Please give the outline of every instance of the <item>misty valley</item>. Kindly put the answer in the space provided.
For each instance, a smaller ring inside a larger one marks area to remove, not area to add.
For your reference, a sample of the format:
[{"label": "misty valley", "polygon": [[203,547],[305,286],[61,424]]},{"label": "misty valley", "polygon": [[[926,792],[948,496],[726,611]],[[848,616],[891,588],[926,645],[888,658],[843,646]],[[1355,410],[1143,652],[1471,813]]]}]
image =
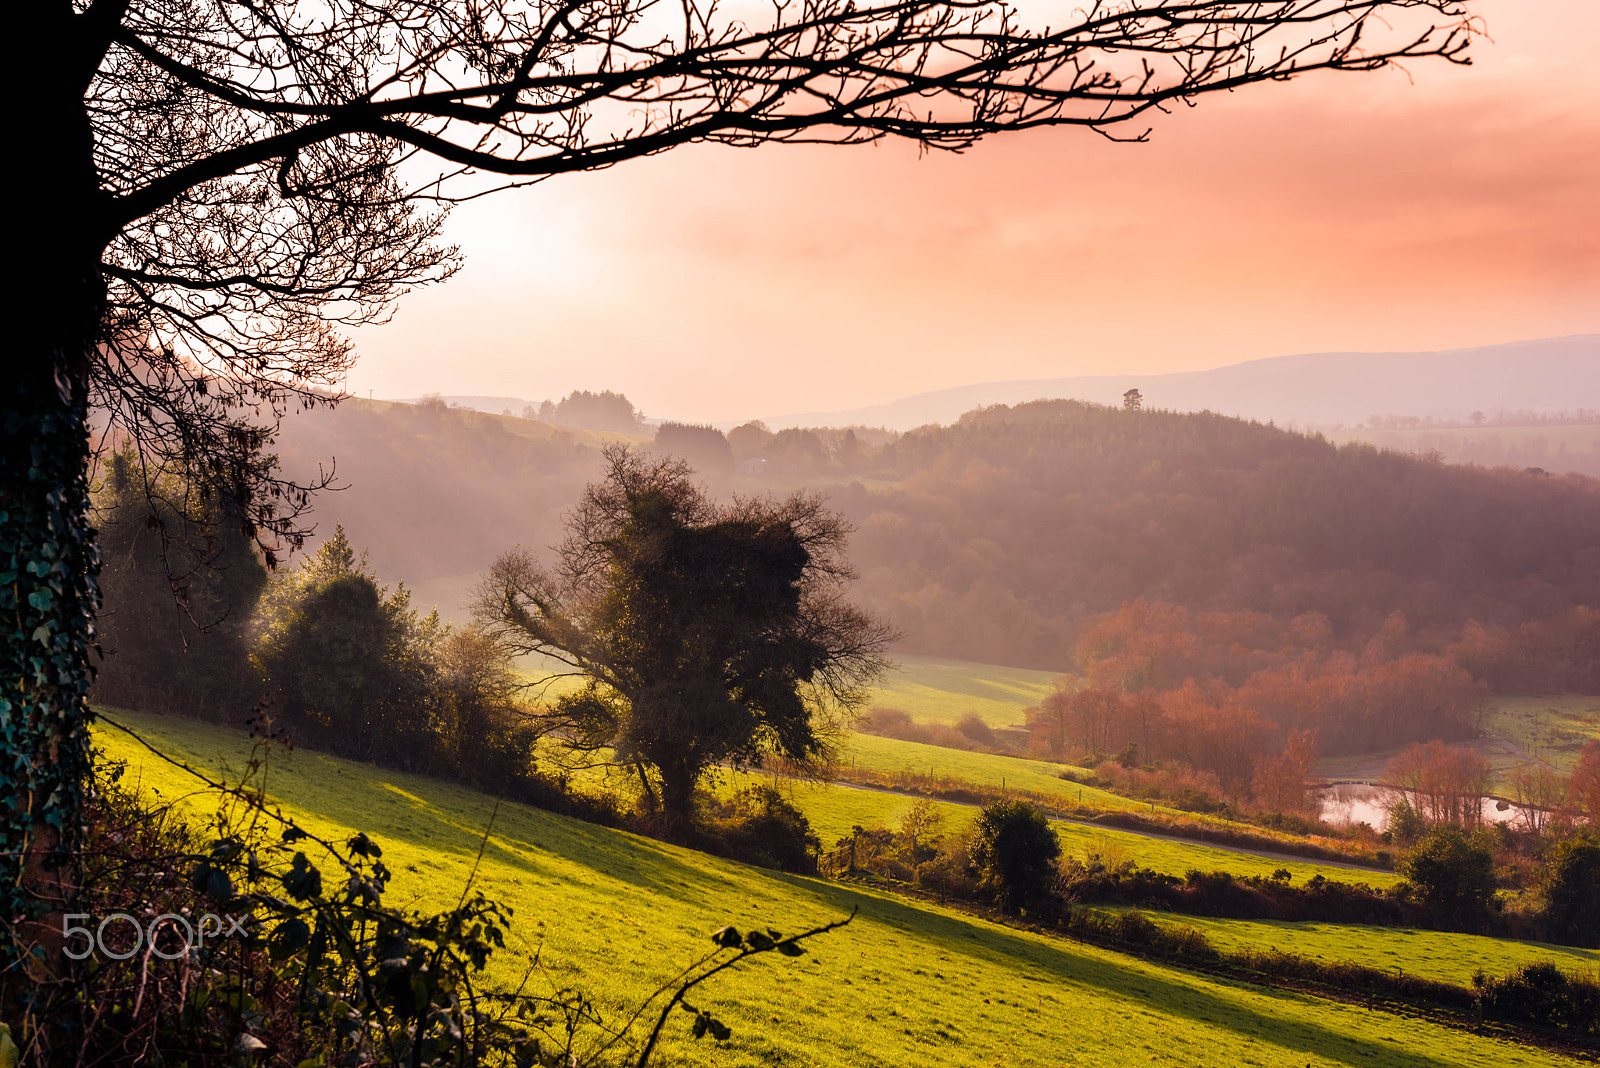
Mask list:
[{"label": "misty valley", "polygon": [[107,828],[159,810],[151,856],[174,857],[150,886],[166,911],[248,908],[259,940],[231,947],[265,1051],[295,1051],[327,1020],[335,1049],[365,1048],[332,1017],[271,1009],[311,974],[298,949],[348,928],[348,976],[430,974],[350,1012],[468,1012],[483,1035],[578,1063],[840,1064],[1542,1064],[1595,1056],[1600,979],[1600,483],[1582,474],[1464,464],[1208,413],[1054,400],[992,406],[915,429],[649,423],[621,393],[584,394],[493,415],[430,396],[413,403],[354,400],[286,420],[277,447],[286,469],[335,457],[342,488],[318,498],[319,538],[271,570],[226,520],[230,505],[171,480],[145,485],[129,446],[107,450],[93,492],[105,600],[94,689]]}]

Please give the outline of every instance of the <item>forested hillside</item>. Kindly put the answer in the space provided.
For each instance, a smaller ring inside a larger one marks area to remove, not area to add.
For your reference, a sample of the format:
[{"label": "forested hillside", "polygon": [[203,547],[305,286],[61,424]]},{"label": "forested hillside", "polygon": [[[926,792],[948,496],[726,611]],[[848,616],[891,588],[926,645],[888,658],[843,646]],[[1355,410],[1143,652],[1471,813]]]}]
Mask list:
[{"label": "forested hillside", "polygon": [[918,429],[864,458],[857,468],[879,478],[842,488],[835,501],[859,525],[852,552],[863,573],[861,596],[906,631],[908,648],[1018,666],[1065,667],[1087,622],[1140,597],[1203,611],[1256,611],[1287,619],[1313,612],[1326,617],[1334,644],[1357,648],[1401,613],[1408,648],[1442,651],[1475,621],[1487,635],[1537,622],[1552,630],[1546,644],[1571,644],[1577,630],[1594,636],[1595,618],[1573,610],[1600,605],[1600,482],[1588,478],[1450,465],[1360,445],[1337,447],[1323,440],[1214,414],[1128,411],[1069,401],[1051,401],[971,412],[953,426]]},{"label": "forested hillside", "polygon": [[313,504],[318,537],[331,536],[336,521],[343,524],[352,542],[369,550],[376,571],[413,587],[422,606],[437,604],[445,615],[460,615],[468,589],[500,553],[519,543],[541,549],[560,538],[560,515],[599,471],[599,447],[622,436],[449,407],[437,400],[416,405],[348,400],[335,409],[302,413],[286,421],[278,446],[286,471],[301,477],[331,463],[342,491],[320,494]]},{"label": "forested hillside", "polygon": [[[1382,632],[1394,653],[1456,651],[1473,675],[1507,691],[1593,688],[1600,599],[1600,482],[1583,477],[1453,465],[1361,445],[1343,445],[1213,413],[1132,412],[1069,400],[972,411],[953,425],[896,433],[827,430],[768,433],[756,423],[727,434],[736,461],[765,460],[761,474],[706,473],[713,493],[764,493],[813,484],[858,526],[849,550],[862,575],[855,595],[906,633],[903,650],[1052,670],[1074,668],[1076,644],[1095,620],[1140,598],[1197,613],[1261,612],[1283,623],[1311,613],[1327,619],[1319,646],[1357,651]],[[342,520],[353,542],[370,549],[374,566],[450,615],[494,557],[519,542],[540,551],[560,537],[560,515],[595,474],[602,434],[448,408],[348,402],[339,409],[291,419],[280,444],[287,469],[304,473],[332,459],[347,490],[317,499],[319,530]]]}]

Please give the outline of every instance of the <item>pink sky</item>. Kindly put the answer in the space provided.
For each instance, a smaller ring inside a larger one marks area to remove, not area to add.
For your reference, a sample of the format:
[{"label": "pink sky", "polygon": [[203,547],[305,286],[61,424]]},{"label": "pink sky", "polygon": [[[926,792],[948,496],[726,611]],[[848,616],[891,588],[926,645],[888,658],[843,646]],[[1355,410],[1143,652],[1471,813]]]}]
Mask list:
[{"label": "pink sky", "polygon": [[1600,22],[1596,0],[1473,0],[1493,39],[1476,41],[1472,68],[1419,62],[1405,73],[1325,74],[1241,91],[1159,119],[1150,144],[1112,144],[1085,130],[1055,129],[994,138],[966,154],[917,157],[914,147],[690,149],[471,203],[449,222],[467,264],[451,283],[407,297],[392,325],[362,332],[350,391],[393,397],[431,392],[557,398],[574,389],[621,389],[649,416],[714,421],[865,405],[942,387],[1013,378],[1198,369],[1298,351],[1440,349],[1600,330]]}]

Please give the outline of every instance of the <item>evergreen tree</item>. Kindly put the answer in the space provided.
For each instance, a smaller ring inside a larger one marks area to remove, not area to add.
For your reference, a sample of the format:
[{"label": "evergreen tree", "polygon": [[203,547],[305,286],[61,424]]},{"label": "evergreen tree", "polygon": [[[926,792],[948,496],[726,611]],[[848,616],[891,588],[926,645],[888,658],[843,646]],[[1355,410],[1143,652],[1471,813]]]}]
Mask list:
[{"label": "evergreen tree", "polygon": [[436,611],[423,618],[410,605],[410,594],[401,583],[393,593],[378,585],[363,553],[358,558],[340,525],[331,538],[298,567],[276,576],[264,595],[256,617],[251,658],[286,721],[300,738],[341,755],[426,772],[440,762],[443,731],[434,699],[437,671],[433,650],[445,632]]},{"label": "evergreen tree", "polygon": [[222,721],[242,719],[258,695],[249,665],[245,629],[268,575],[251,539],[244,534],[236,510],[226,497],[169,477],[150,484],[134,452],[125,448],[108,457],[106,476],[92,498],[102,560],[100,583],[104,603],[97,627],[102,656],[90,699],[108,704]]}]

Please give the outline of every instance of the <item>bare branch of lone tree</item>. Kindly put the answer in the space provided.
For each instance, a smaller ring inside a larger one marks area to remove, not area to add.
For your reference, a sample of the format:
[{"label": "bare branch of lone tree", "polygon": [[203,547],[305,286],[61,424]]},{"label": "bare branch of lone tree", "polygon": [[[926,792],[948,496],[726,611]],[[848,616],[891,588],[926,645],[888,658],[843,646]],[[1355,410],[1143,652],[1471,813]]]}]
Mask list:
[{"label": "bare branch of lone tree", "polygon": [[305,490],[279,478],[266,452],[276,420],[291,406],[321,403],[353,358],[340,327],[382,321],[407,289],[448,278],[459,259],[440,239],[447,206],[495,186],[596,169],[689,144],[854,143],[899,136],[936,149],[961,149],[994,132],[1050,125],[1084,125],[1109,136],[1142,137],[1141,116],[1207,94],[1317,70],[1368,70],[1423,56],[1464,63],[1472,28],[1462,0],[1144,0],[1082,6],[1048,27],[1028,28],[1020,10],[986,0],[819,0],[719,6],[714,0],[318,0],[36,0],[7,10],[17,83],[27,94],[12,111],[11,142],[27,173],[18,209],[39,220],[44,239],[29,243],[13,315],[12,364],[4,388],[0,540],[0,613],[7,626],[0,732],[13,759],[1,768],[7,917],[33,916],[69,891],[56,864],[76,836],[87,755],[85,693],[97,600],[94,539],[85,519],[88,406],[137,442],[144,458],[224,491],[262,544],[298,537]]}]

